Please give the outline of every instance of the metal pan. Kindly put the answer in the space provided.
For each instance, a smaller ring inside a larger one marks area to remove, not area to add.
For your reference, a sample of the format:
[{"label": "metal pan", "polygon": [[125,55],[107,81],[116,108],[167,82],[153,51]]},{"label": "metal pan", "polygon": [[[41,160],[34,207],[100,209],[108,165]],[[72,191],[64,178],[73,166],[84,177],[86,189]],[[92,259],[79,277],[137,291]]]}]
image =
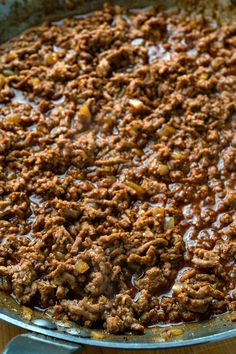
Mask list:
[{"label": "metal pan", "polygon": [[[46,353],[69,354],[76,353],[82,350],[84,345],[90,345],[102,347],[130,349],[153,349],[177,347],[188,345],[192,345],[226,339],[231,337],[236,336],[236,322],[232,322],[230,313],[219,316],[205,322],[175,325],[168,325],[168,329],[170,336],[166,338],[166,328],[159,326],[153,328],[147,329],[143,335],[110,335],[103,332],[81,327],[71,322],[53,322],[44,312],[34,311],[31,321],[25,320],[22,316],[22,307],[15,302],[10,296],[0,293],[0,319],[9,323],[25,329],[28,333],[17,336],[10,341],[3,354],[25,354],[31,352],[37,354]],[[54,19],[80,13],[86,13],[101,7],[104,2],[103,0],[92,0],[88,1],[80,0],[0,0],[0,42],[3,42],[16,35],[25,29],[40,23],[46,19]],[[158,3],[165,7],[175,6],[176,0],[161,0],[157,1],[143,0],[128,0],[128,7],[140,7]],[[225,14],[235,20],[236,16],[236,8],[234,0],[214,0],[222,5],[222,14]],[[112,0],[109,3],[123,5],[127,6],[127,1],[123,0],[116,1]],[[180,329],[178,337],[174,335],[176,327]],[[233,5],[234,11],[228,10],[230,5]],[[212,3],[208,0],[207,7]],[[206,2],[202,2],[206,7]],[[183,0],[180,4],[184,5]]]}]

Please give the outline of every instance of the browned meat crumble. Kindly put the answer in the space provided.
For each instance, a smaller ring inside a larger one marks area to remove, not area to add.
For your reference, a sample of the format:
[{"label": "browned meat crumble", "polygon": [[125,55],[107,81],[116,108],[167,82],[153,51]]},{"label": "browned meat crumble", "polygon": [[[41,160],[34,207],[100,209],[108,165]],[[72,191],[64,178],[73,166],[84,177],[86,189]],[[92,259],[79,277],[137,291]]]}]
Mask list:
[{"label": "browned meat crumble", "polygon": [[174,322],[198,320],[236,309],[235,227],[236,205],[235,183],[236,177],[235,158],[236,26],[220,24],[179,10],[129,12],[119,7],[105,7],[102,11],[57,22],[47,23],[29,30],[1,47],[0,68],[0,289],[10,293],[22,304],[44,308],[51,307],[56,318],[69,318],[82,325],[102,327],[112,334],[130,331],[142,332],[145,327],[162,322]]}]

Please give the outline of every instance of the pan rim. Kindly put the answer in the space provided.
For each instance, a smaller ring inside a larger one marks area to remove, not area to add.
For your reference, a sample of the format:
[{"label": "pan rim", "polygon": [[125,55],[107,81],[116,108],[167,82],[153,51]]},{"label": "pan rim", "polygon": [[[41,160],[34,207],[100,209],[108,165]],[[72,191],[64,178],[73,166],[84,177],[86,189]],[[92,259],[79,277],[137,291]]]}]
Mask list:
[{"label": "pan rim", "polygon": [[[114,340],[104,339],[101,340],[89,338],[83,338],[79,336],[75,336],[61,332],[57,330],[51,330],[42,328],[37,326],[33,324],[24,322],[17,314],[0,306],[0,320],[16,326],[29,331],[48,336],[52,339],[59,339],[79,344],[93,346],[109,348],[132,349],[150,349],[173,348],[193,345],[204,344],[231,338],[236,337],[236,327],[231,329],[224,328],[220,333],[207,334],[203,336],[202,335],[194,338],[188,339],[180,339],[162,342],[154,342],[148,341],[140,342],[135,342],[135,337],[128,342],[122,341],[117,341],[114,336]],[[120,335],[116,337],[121,339],[125,335]],[[144,340],[145,338],[143,335],[142,337]]]},{"label": "pan rim", "polygon": [[[30,323],[25,322],[18,316],[11,311],[0,306],[0,320],[10,324],[34,333],[44,335],[53,339],[63,340],[81,345],[85,345],[108,348],[118,349],[166,349],[203,344],[207,344],[209,343],[236,337],[236,327],[231,329],[226,329],[223,331],[218,333],[208,334],[205,336],[201,336],[189,339],[174,340],[170,341],[152,342],[140,342],[131,341],[127,342],[123,341],[116,341],[114,336],[114,341],[105,339],[106,340],[101,340],[89,338],[84,338],[80,336],[75,336],[61,332],[57,330],[46,329]],[[119,338],[124,337],[123,335],[120,335]],[[145,338],[144,336],[139,338]]]}]

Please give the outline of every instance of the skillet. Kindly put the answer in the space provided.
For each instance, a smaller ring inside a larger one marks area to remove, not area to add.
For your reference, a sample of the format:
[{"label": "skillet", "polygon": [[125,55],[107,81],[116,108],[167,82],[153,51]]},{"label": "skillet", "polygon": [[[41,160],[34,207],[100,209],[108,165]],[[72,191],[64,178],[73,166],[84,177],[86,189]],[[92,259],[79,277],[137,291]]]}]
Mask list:
[{"label": "skillet", "polygon": [[[25,308],[16,303],[12,298],[4,293],[0,293],[0,319],[27,330],[28,332],[12,339],[2,354],[25,354],[31,352],[38,354],[45,352],[50,353],[76,353],[82,350],[83,346],[90,345],[101,347],[131,349],[153,349],[177,347],[211,342],[236,336],[236,323],[231,320],[232,313],[227,313],[204,322],[163,326],[147,329],[143,335],[112,335],[99,331],[81,327],[72,322],[52,322],[46,313],[35,310],[29,321],[25,317]],[[104,0],[92,0],[88,1],[80,0],[42,0],[0,0],[0,42],[4,42],[27,28],[38,24],[47,19],[60,18],[80,13],[86,13],[102,7]],[[221,0],[209,1],[207,3],[207,10],[217,2],[222,8],[222,16],[226,16],[231,21],[236,18],[236,6],[235,1]],[[147,1],[137,0],[128,0],[128,7],[141,7],[158,3],[165,7],[175,6],[176,1],[172,0]],[[127,6],[127,1],[113,1],[109,3]],[[183,7],[188,5],[188,1],[179,1]],[[206,3],[202,2],[206,8]],[[171,334],[166,337],[166,333]]]}]

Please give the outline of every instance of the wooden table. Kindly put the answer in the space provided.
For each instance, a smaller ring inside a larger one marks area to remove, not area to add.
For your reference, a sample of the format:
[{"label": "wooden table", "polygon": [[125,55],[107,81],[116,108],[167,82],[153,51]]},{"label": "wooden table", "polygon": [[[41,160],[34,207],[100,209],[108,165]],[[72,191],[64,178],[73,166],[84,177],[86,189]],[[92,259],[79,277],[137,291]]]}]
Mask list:
[{"label": "wooden table", "polygon": [[[161,350],[157,351],[153,350],[146,351],[140,350],[142,351],[128,350],[130,351],[125,350],[121,350],[117,351],[110,349],[106,349],[90,347],[87,347],[84,352],[86,354],[113,354],[114,352],[118,354],[145,354],[191,354],[232,354],[236,353],[236,338],[225,341],[217,342],[212,344],[195,346],[193,347],[185,347],[177,349]],[[9,340],[14,336],[18,334],[23,333],[23,330],[13,326],[8,325],[0,321],[0,353],[2,353],[3,349],[6,345]]]}]

